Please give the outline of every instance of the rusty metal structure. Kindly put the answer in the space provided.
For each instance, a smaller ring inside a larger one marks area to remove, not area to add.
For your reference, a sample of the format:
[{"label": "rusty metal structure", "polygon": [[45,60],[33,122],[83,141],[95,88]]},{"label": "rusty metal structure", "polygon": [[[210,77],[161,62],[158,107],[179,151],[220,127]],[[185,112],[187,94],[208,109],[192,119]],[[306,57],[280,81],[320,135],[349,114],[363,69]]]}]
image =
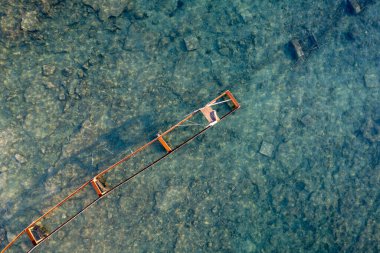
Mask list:
[{"label": "rusty metal structure", "polygon": [[[98,174],[79,187],[57,204],[48,210],[41,216],[35,220],[17,235],[0,253],[19,251],[21,246],[16,244],[29,242],[28,252],[32,251],[42,243],[98,201],[155,164],[159,162],[197,137],[228,116],[241,106],[229,90],[227,90],[201,108],[198,109],[189,114],[182,120],[164,132],[157,135],[157,137],[148,142]],[[127,176],[125,165],[130,161],[140,155],[145,156],[147,150],[149,154],[158,152],[158,156],[147,163],[141,163],[133,173]],[[197,131],[190,133],[181,130],[190,126],[197,126]],[[61,214],[66,211],[65,216]]]}]

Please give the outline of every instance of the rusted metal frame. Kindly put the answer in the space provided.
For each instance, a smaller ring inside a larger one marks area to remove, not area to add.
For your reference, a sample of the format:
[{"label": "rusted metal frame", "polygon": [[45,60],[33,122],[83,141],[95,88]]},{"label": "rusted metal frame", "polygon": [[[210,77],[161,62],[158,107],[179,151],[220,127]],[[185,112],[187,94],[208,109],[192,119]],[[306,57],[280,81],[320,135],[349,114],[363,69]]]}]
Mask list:
[{"label": "rusted metal frame", "polygon": [[227,95],[231,100],[235,107],[235,109],[241,108],[240,107],[240,105],[236,99],[233,95],[228,89],[225,93],[225,95]]},{"label": "rusted metal frame", "polygon": [[104,195],[104,191],[101,189],[100,188],[98,184],[98,180],[97,177],[95,177],[91,180],[91,184],[93,187],[99,198],[100,197],[103,195]]},{"label": "rusted metal frame", "polygon": [[[151,145],[158,140],[159,142],[159,138],[164,136],[171,132],[172,131],[180,125],[184,123],[194,116],[197,111],[194,111],[194,112],[185,117],[185,118],[164,132],[158,136],[156,138],[145,144],[130,154],[126,156],[114,164],[109,167],[105,170],[99,173],[96,177],[102,176],[111,170],[115,167],[129,159],[146,148]],[[239,103],[237,101],[229,90],[227,90],[221,94],[216,98],[209,103],[210,104],[217,102],[215,101],[226,95],[230,98],[234,105],[238,108],[240,107]]]},{"label": "rusted metal frame", "polygon": [[53,211],[59,207],[72,197],[78,193],[81,190],[89,184],[91,180],[90,180],[78,188],[72,193],[65,198],[53,207],[48,210],[47,212],[37,219],[31,223],[28,227],[32,227],[33,226],[38,222],[40,221]]},{"label": "rusted metal frame", "polygon": [[[34,243],[28,232],[30,232],[29,228],[30,229],[33,228],[36,223],[40,221],[53,211],[59,207],[69,199],[79,192],[81,190],[86,186],[88,185],[90,181],[88,181],[69,195],[68,196],[53,207],[48,210],[47,212],[40,217],[34,221],[25,229],[16,236],[1,252],[2,253],[3,253],[8,249],[25,233],[27,233],[28,237],[31,239],[32,243]],[[38,244],[42,240],[38,241],[36,240],[34,241]]]},{"label": "rusted metal frame", "polygon": [[[194,116],[198,111],[197,110],[187,116],[181,121],[167,130],[159,136],[142,146],[138,149],[132,153],[126,156],[122,159],[105,170],[100,173],[92,179],[87,182],[81,186],[56,205],[48,210],[47,212],[40,217],[34,221],[25,229],[16,236],[0,253],[4,253],[8,249],[26,232],[33,244],[37,243],[29,252],[30,252],[42,242],[50,237],[54,233],[76,217],[85,210],[104,196],[108,195],[111,192],[120,186],[161,160],[168,156],[172,152],[179,149],[187,143],[195,138],[211,127],[212,126],[208,126],[204,129],[195,135],[176,147],[174,149],[136,173],[127,179],[122,182],[118,184],[107,192],[101,192],[101,197],[97,191],[99,197],[90,203],[86,206],[80,211],[65,222],[60,225],[49,234],[45,237],[39,240],[35,240],[35,238],[30,229],[32,229],[36,223],[40,221],[53,211],[59,207],[85,187],[91,183],[92,184],[93,180],[102,175],[113,169],[113,168],[127,160],[139,152],[143,150],[158,140],[160,136],[163,136],[169,133],[182,124]],[[233,103],[235,108],[220,118],[222,120],[240,107],[239,103],[237,101],[229,90],[227,90],[209,103],[208,105],[216,102],[217,100],[226,95],[230,98]],[[100,190],[95,181],[96,188]]]},{"label": "rusted metal frame", "polygon": [[[32,243],[34,243],[28,232],[30,232],[29,228],[30,229],[33,228],[36,223],[40,221],[53,211],[56,209],[69,199],[76,194],[86,186],[88,185],[90,181],[88,182],[87,182],[77,189],[72,193],[65,198],[56,205],[48,210],[47,212],[40,217],[34,221],[25,229],[16,236],[1,252],[2,253],[3,253],[8,249],[25,233],[27,233],[28,237],[31,239]],[[36,243],[42,242],[44,240],[38,240],[40,241],[35,240]]]},{"label": "rusted metal frame", "polygon": [[[35,248],[39,246],[41,242],[45,241],[62,228],[77,217],[79,215],[98,201],[126,183],[141,173],[154,165],[160,161],[164,159],[172,153],[183,147],[183,146],[191,141],[203,133],[211,127],[212,126],[208,126],[176,147],[169,154],[169,152],[164,155],[145,167],[126,179],[116,185],[108,191],[106,192],[100,197],[96,199],[91,202],[80,211],[78,212],[63,223],[55,229],[49,234],[44,238],[42,240],[39,244],[36,245],[27,252],[28,253],[32,252]],[[237,109],[235,109],[222,117],[221,120],[231,113],[236,110]]]},{"label": "rusted metal frame", "polygon": [[[145,149],[149,146],[151,145],[158,140],[159,137],[157,137],[145,144],[130,154],[126,156],[114,164],[109,167],[105,170],[99,173],[96,177],[102,176],[111,170],[115,167],[129,159]],[[195,112],[194,112],[190,114],[181,121],[167,130],[161,134],[159,135],[164,136],[166,135],[182,124],[194,116]]]},{"label": "rusted metal frame", "polygon": [[29,238],[34,246],[38,244],[36,239],[31,231],[31,229],[29,226],[26,230],[26,232]]},{"label": "rusted metal frame", "polygon": [[[47,212],[40,217],[34,221],[5,247],[1,252],[2,253],[3,253],[13,245],[17,239],[25,233],[27,233],[27,229],[34,226],[36,223],[40,221],[53,211],[55,210],[85,187],[91,183],[92,184],[93,179],[103,175],[105,174],[120,164],[126,161],[152,144],[157,141],[159,137],[157,137],[149,142],[142,146],[132,153],[126,156],[100,173],[77,189],[56,205],[48,210]],[[160,135],[162,136],[167,134],[175,129],[178,125],[182,124],[191,118],[196,113],[192,113],[186,117],[181,121]],[[103,195],[102,191],[97,191],[98,188],[100,190],[98,186],[94,187],[94,185],[92,185],[94,188],[99,197]]]},{"label": "rusted metal frame", "polygon": [[[176,147],[169,153],[169,152],[164,155],[153,162],[134,174],[113,187],[109,191],[105,192],[102,196],[94,200],[85,207],[80,211],[65,222],[55,229],[48,235],[43,239],[43,241],[47,239],[78,216],[102,198],[106,196],[129,181],[141,173],[154,165],[160,161],[164,159],[170,154],[178,150],[210,128],[212,126],[208,126],[202,130],[182,143]],[[235,108],[226,114],[221,117],[220,120],[222,120],[240,108],[240,105],[230,92],[226,95],[232,100],[230,101],[234,101]],[[34,247],[28,252],[28,253],[33,251],[38,245]],[[222,97],[224,94],[217,98],[216,100]]]},{"label": "rusted metal frame", "polygon": [[[28,228],[29,228],[33,227],[36,223],[40,221],[53,211],[55,210],[85,187],[91,183],[99,197],[104,194],[100,191],[97,191],[98,188],[100,190],[98,186],[94,187],[92,183],[93,179],[103,175],[105,174],[120,164],[124,162],[143,150],[158,140],[159,136],[139,148],[132,153],[126,156],[100,173],[90,180],[81,186],[57,204],[51,208],[45,213],[40,217],[34,221],[25,229],[16,236],[1,252],[2,253],[3,253],[8,249],[25,233],[27,233]],[[194,112],[185,117],[186,118],[181,121],[160,135],[163,136],[174,130],[178,125],[182,124],[191,118],[196,113]]]},{"label": "rusted metal frame", "polygon": [[32,242],[33,245],[35,246],[41,242],[43,241],[43,239],[47,236],[45,235],[42,237],[38,239],[37,239],[33,233],[33,231],[32,230],[36,227],[34,226],[31,227],[28,227],[26,230],[26,232],[29,238]]},{"label": "rusted metal frame", "polygon": [[39,243],[30,249],[27,253],[31,252],[37,247],[44,241],[48,239],[54,234],[77,217],[91,206],[101,199],[102,197],[99,197],[92,201],[88,204],[81,210],[76,213],[76,214],[72,216],[67,220],[61,224],[51,232],[44,237]]},{"label": "rusted metal frame", "polygon": [[222,93],[217,97],[207,104],[206,106],[214,104],[219,99],[223,97],[224,96],[228,96],[231,101],[234,105],[235,109],[240,108],[240,104],[238,103],[236,99],[233,95],[229,90],[226,90],[226,91]]},{"label": "rusted metal frame", "polygon": [[231,101],[232,102],[234,107],[232,107],[236,109],[240,108],[240,104],[238,103],[236,99],[229,90],[226,91],[213,100],[211,102],[201,109],[201,111],[204,116],[210,124],[216,123],[216,122],[220,121],[220,120],[214,109],[216,119],[215,120],[215,121],[211,119],[209,114],[213,111],[212,107],[211,106],[215,103],[216,103],[218,99],[222,98],[223,96],[227,96]]}]

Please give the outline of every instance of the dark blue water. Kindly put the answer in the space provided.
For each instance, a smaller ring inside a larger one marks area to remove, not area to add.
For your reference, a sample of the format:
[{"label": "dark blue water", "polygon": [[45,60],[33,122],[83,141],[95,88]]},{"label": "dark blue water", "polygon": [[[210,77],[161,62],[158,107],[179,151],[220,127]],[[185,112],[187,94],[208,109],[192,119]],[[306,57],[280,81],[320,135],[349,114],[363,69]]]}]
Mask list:
[{"label": "dark blue water", "polygon": [[[241,104],[241,109],[196,140],[98,203],[38,248],[40,252],[379,252],[380,150],[380,2],[359,0],[362,10],[358,15],[343,1],[220,1],[66,0],[12,1],[0,0],[0,244],[2,248],[37,217],[95,174],[154,137],[225,90],[230,89]],[[299,41],[305,54],[304,58],[297,61],[291,39]],[[28,241],[13,249],[17,252],[26,250]]]}]

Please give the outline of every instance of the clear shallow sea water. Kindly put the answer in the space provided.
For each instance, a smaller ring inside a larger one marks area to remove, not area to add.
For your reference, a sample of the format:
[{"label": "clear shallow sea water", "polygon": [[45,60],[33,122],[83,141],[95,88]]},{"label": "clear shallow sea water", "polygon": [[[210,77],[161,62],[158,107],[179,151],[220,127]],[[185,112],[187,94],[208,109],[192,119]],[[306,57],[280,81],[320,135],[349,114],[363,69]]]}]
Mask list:
[{"label": "clear shallow sea water", "polygon": [[[230,89],[241,103],[242,108],[196,140],[101,201],[38,248],[37,252],[377,252],[380,244],[379,224],[380,154],[380,5],[379,1],[360,1],[366,8],[356,16],[345,8],[345,1],[143,1],[139,0],[119,1],[84,0],[64,1],[0,1],[0,240],[1,248],[33,220],[95,174],[154,137],[157,132],[164,130],[226,89]],[[306,61],[296,63],[288,42],[295,37],[301,39],[311,32],[316,36],[319,46]],[[274,149],[269,158],[259,152],[264,142]]]}]

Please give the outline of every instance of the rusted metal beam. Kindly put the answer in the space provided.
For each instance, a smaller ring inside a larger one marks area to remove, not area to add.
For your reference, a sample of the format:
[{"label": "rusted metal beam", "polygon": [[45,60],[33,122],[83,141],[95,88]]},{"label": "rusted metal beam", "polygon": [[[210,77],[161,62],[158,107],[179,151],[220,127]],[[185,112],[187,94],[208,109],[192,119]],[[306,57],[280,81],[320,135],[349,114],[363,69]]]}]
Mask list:
[{"label": "rusted metal beam", "polygon": [[165,140],[164,140],[162,135],[158,134],[157,137],[158,135],[158,140],[168,153],[172,151],[172,149]]}]

